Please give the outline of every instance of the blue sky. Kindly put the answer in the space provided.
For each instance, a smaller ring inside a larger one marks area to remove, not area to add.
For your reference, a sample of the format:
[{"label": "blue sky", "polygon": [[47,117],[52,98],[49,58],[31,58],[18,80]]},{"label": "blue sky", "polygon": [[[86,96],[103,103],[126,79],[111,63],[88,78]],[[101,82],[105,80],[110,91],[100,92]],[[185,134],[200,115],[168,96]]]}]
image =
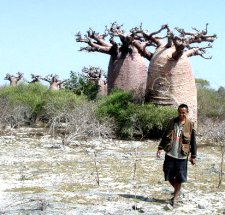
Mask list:
[{"label": "blue sky", "polygon": [[8,81],[4,80],[6,73],[15,74],[22,71],[26,80],[31,81],[31,73],[44,76],[50,74],[58,74],[60,79],[64,79],[69,78],[71,70],[78,72],[85,66],[97,66],[107,71],[109,56],[101,53],[95,53],[79,52],[78,49],[86,44],[76,43],[74,35],[80,30],[83,34],[91,27],[98,32],[103,33],[106,25],[110,25],[114,20],[123,25],[126,31],[133,27],[143,23],[143,27],[151,32],[159,29],[161,25],[167,24],[172,28],[177,26],[183,28],[188,31],[192,31],[191,26],[201,30],[205,28],[205,24],[209,22],[209,34],[217,34],[218,38],[213,44],[213,48],[208,50],[208,56],[213,55],[212,60],[206,60],[198,56],[190,58],[195,77],[205,79],[209,81],[211,86],[216,89],[220,86],[225,86],[225,0],[216,0],[212,1],[200,0],[192,0],[186,1],[170,0],[116,0],[112,1],[100,0],[0,0],[0,77],[0,85],[9,85]]}]

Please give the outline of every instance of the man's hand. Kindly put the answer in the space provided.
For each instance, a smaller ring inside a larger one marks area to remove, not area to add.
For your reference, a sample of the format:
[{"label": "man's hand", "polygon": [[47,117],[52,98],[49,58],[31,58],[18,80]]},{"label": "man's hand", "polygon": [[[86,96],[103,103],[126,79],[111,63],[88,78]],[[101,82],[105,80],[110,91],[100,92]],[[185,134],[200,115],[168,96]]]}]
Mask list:
[{"label": "man's hand", "polygon": [[161,154],[161,151],[163,150],[159,149],[158,149],[156,154],[157,158],[160,158]]},{"label": "man's hand", "polygon": [[192,165],[195,165],[196,163],[196,159],[191,157],[190,157],[189,161],[190,161]]}]

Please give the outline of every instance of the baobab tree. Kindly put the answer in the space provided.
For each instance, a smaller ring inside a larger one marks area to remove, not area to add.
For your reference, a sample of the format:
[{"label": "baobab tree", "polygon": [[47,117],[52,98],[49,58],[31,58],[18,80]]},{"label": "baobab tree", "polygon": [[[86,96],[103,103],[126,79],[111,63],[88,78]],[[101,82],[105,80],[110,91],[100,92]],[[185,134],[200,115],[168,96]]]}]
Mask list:
[{"label": "baobab tree", "polygon": [[39,81],[43,78],[39,75],[30,74],[32,75],[31,76],[32,80],[28,83],[32,83],[41,82]]},{"label": "baobab tree", "polygon": [[18,81],[20,81],[23,77],[23,73],[18,72],[17,75],[18,76],[11,75],[7,73],[4,79],[5,80],[9,80],[10,82],[10,86],[16,87],[15,86],[17,85]]},{"label": "baobab tree", "polygon": [[45,76],[47,77],[41,78],[41,79],[48,82],[50,85],[49,84],[49,89],[54,90],[59,90],[58,83],[59,85],[59,82],[58,75],[54,75],[53,74],[49,75]]},{"label": "baobab tree", "polygon": [[[100,34],[91,29],[88,30],[86,34],[83,37],[79,31],[76,35],[76,42],[83,42],[89,45],[80,49],[80,51],[97,52],[108,54],[110,58],[108,66],[107,82],[108,88],[108,93],[110,93],[112,89],[117,88],[128,91],[133,91],[137,96],[144,97],[145,92],[147,75],[147,67],[145,63],[145,59],[141,56],[137,49],[132,43],[134,39],[132,33],[125,34],[124,30],[122,29],[122,25],[118,25],[115,21],[110,28],[106,28],[104,34]],[[120,43],[116,41],[117,39]],[[109,38],[107,41],[107,37]]]},{"label": "baobab tree", "polygon": [[[207,23],[204,31],[200,31],[193,27],[194,32],[187,32],[183,29],[179,28],[174,28],[179,34],[177,37],[168,25],[163,25],[160,30],[150,34],[143,30],[141,25],[139,28],[135,28],[131,31],[140,39],[141,43],[137,40],[133,43],[144,57],[150,61],[150,65],[149,65],[145,99],[146,102],[150,101],[159,105],[169,105],[177,107],[181,103],[187,103],[190,108],[190,118],[197,123],[197,94],[195,80],[190,63],[188,58],[192,56],[199,56],[205,59],[211,59],[211,57],[205,57],[206,50],[212,47],[211,43],[216,39],[216,35],[208,35]],[[166,29],[166,33],[165,37],[160,37],[156,35],[163,30],[161,29]],[[152,54],[146,47],[154,45],[155,50]],[[199,44],[204,42],[208,44],[205,46],[196,46],[193,44]],[[163,43],[163,38],[167,38],[167,43]]]},{"label": "baobab tree", "polygon": [[65,85],[63,84],[65,84],[67,80],[58,80],[58,87],[60,90],[65,89]]},{"label": "baobab tree", "polygon": [[[105,75],[103,70],[98,67],[95,67],[91,66],[89,67],[84,67],[82,70],[82,71],[85,75],[84,76],[87,80],[92,82],[93,83],[98,86],[98,95],[104,96],[107,95],[107,88],[106,75]],[[106,78],[103,78],[104,77]]]}]

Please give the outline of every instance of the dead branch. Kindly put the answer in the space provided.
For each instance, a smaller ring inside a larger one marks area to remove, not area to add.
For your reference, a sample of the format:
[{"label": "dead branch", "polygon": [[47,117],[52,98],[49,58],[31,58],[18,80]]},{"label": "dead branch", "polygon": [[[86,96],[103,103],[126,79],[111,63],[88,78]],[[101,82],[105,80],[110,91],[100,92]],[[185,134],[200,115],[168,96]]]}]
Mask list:
[{"label": "dead branch", "polygon": [[83,42],[88,44],[88,46],[86,47],[80,48],[80,51],[84,51],[83,50],[90,52],[94,52],[96,51],[108,54],[110,54],[109,52],[112,46],[112,44],[106,42],[105,39],[105,37],[109,34],[103,33],[105,34],[101,35],[98,33],[97,33],[90,28],[87,32],[87,34],[86,34],[82,37],[81,33],[79,32],[75,35],[77,43],[78,42]]},{"label": "dead branch", "polygon": [[114,133],[113,123],[108,119],[101,121],[98,120],[95,113],[95,105],[91,103],[79,105],[75,107],[71,111],[71,107],[67,108],[60,112],[55,111],[55,108],[51,106],[46,107],[46,111],[48,115],[54,114],[50,122],[49,121],[50,127],[50,132],[55,135],[58,128],[63,128],[65,135],[63,140],[64,144],[68,145],[74,141],[80,139],[87,139],[92,137],[105,138],[109,138],[113,137]]},{"label": "dead branch", "polygon": [[140,54],[144,57],[149,60],[151,60],[153,53],[148,50],[147,51],[147,47],[152,46],[156,48],[157,48],[163,45],[162,40],[167,37],[163,37],[155,36],[158,34],[162,32],[162,30],[163,30],[167,28],[167,25],[163,25],[158,31],[153,32],[150,34],[148,34],[148,31],[147,31],[142,28],[142,23],[139,27],[135,27],[130,30],[131,34],[133,38],[133,44],[138,50]]},{"label": "dead branch", "polygon": [[[142,29],[142,25],[141,24],[139,28],[137,27],[132,29],[132,33],[136,35],[136,37],[139,37],[139,40],[142,40],[150,42],[149,44],[154,45],[157,47],[159,47],[163,45],[162,41],[160,40],[165,37],[156,37],[155,35],[159,34],[160,33],[165,29],[167,29],[168,25],[162,25],[160,29],[157,31],[153,32],[150,34],[147,33],[147,31],[145,31]],[[143,34],[140,36],[138,35]]]},{"label": "dead branch", "polygon": [[103,70],[98,67],[95,67],[92,66],[88,67],[84,67],[82,70],[82,72],[86,75],[84,75],[87,80],[96,80],[98,81],[101,77],[104,72]]},{"label": "dead branch", "polygon": [[202,47],[192,47],[188,46],[187,48],[189,49],[185,52],[186,56],[190,57],[192,56],[196,56],[198,55],[205,59],[211,59],[212,57],[213,56],[205,57],[204,54],[206,54],[206,49],[211,48],[212,48],[212,45],[210,44],[206,45],[208,46]]},{"label": "dead branch", "polygon": [[211,59],[211,57],[205,57],[204,54],[206,53],[205,49],[210,48],[213,46],[209,45],[206,47],[191,47],[191,44],[196,43],[208,42],[211,43],[215,40],[217,36],[215,34],[210,36],[206,34],[209,32],[207,28],[208,24],[206,24],[206,29],[201,31],[200,31],[195,28],[191,28],[195,30],[195,32],[194,33],[190,32],[186,32],[184,29],[176,27],[175,29],[179,34],[180,35],[175,35],[168,26],[166,26],[167,30],[168,44],[167,42],[166,48],[170,48],[173,44],[177,50],[172,54],[172,58],[176,60],[178,60],[186,50],[188,50],[186,54],[187,57],[198,55],[205,59]]},{"label": "dead branch", "polygon": [[42,76],[38,75],[31,74],[31,76],[32,80],[28,83],[33,83],[40,82],[41,78],[41,77]]},{"label": "dead branch", "polygon": [[184,38],[184,37],[188,35],[189,37],[186,38],[187,42],[190,44],[194,43],[209,42],[213,42],[217,37],[217,35],[216,34],[212,35],[207,35],[208,31],[208,23],[206,23],[206,27],[204,31],[203,29],[202,31],[195,29],[197,28],[191,28],[196,31],[194,32],[196,33],[188,32],[187,32],[183,29],[177,27],[175,28],[180,34],[180,36]]},{"label": "dead branch", "polygon": [[[129,34],[125,34],[125,31],[122,29],[123,25],[119,25],[117,22],[113,22],[110,27],[105,26],[105,31],[102,35],[96,32],[92,29],[90,28],[84,36],[83,37],[79,31],[75,36],[76,36],[76,41],[79,42],[87,43],[88,45],[89,46],[80,48],[80,51],[96,52],[95,51],[108,54],[111,55],[116,55],[122,50],[128,51],[132,51],[132,47],[133,35]],[[114,38],[117,37],[120,39],[121,43],[116,42]],[[109,42],[105,41],[107,36],[109,36]]]}]

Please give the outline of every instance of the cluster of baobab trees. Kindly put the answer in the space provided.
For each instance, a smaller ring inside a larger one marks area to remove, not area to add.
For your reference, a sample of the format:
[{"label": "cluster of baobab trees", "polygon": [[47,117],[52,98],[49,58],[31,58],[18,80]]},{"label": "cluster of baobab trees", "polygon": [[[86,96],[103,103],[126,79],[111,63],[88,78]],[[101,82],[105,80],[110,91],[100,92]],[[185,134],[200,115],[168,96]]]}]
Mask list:
[{"label": "cluster of baobab trees", "polygon": [[[209,59],[212,57],[205,57],[206,50],[212,47],[211,43],[217,38],[216,34],[208,35],[208,25],[207,23],[205,29],[201,31],[192,27],[193,32],[188,32],[183,29],[176,27],[174,32],[166,23],[157,31],[150,33],[141,26],[132,28],[127,34],[124,30],[123,26],[113,22],[110,27],[106,27],[103,35],[90,28],[83,36],[79,31],[75,36],[77,42],[87,43],[87,46],[80,48],[80,51],[97,52],[108,54],[110,58],[108,66],[107,82],[108,88],[108,93],[114,88],[119,88],[128,91],[132,91],[140,98],[148,102],[150,101],[156,104],[161,105],[177,106],[181,103],[185,103],[189,105],[190,109],[190,116],[193,121],[197,122],[197,95],[194,75],[188,58],[192,56],[199,56],[205,59]],[[151,63],[147,66],[145,62],[145,58]],[[205,43],[207,45],[201,45]]]},{"label": "cluster of baobab trees", "polygon": [[[87,80],[97,85],[99,85],[99,94],[102,95],[107,95],[107,88],[106,75],[105,75],[103,70],[98,67],[88,66],[90,67],[84,67],[82,70],[83,74],[82,77],[83,77]],[[32,79],[31,81],[25,81],[31,84],[32,83],[40,82],[41,80],[45,81],[49,83],[49,89],[54,90],[64,89],[65,87],[65,82],[66,84],[67,80],[60,80],[58,76],[59,75],[53,75],[53,74],[42,77],[39,75],[30,74]],[[17,86],[17,85],[20,80],[23,80],[23,73],[18,72],[17,75],[6,74],[5,78],[3,79],[10,81],[10,86],[15,87],[13,86]]]},{"label": "cluster of baobab trees", "polygon": [[[190,108],[190,116],[193,121],[197,122],[197,93],[195,80],[189,60],[189,57],[195,56],[199,56],[205,59],[212,59],[209,57],[205,56],[207,49],[212,48],[212,43],[217,38],[216,34],[208,35],[208,23],[203,31],[192,27],[193,32],[188,32],[181,28],[176,27],[174,31],[166,24],[162,26],[156,31],[150,33],[143,29],[142,25],[133,28],[126,34],[122,26],[114,22],[108,28],[107,25],[103,34],[99,33],[90,28],[83,36],[79,31],[76,35],[76,41],[87,44],[87,46],[80,48],[80,51],[97,52],[108,54],[110,58],[108,66],[107,78],[103,78],[103,74],[101,69],[94,67],[90,67],[83,70],[87,79],[100,86],[100,94],[105,95],[111,92],[115,87],[127,91],[132,91],[139,100],[147,102],[152,102],[158,105],[165,105],[177,107],[181,103],[186,103]],[[57,75],[49,75],[43,78],[41,76],[32,74],[32,79],[31,83],[37,82],[41,80],[48,81],[50,89],[63,89],[66,80],[61,81]],[[18,73],[18,76],[6,75],[5,79],[10,81],[10,86],[15,86],[23,77],[23,73]],[[146,58],[149,62],[149,65],[146,65]]]},{"label": "cluster of baobab trees", "polygon": [[[58,75],[54,75],[52,74],[45,77],[40,77],[42,76],[38,75],[31,74],[31,75],[32,80],[27,82],[29,83],[33,83],[40,82],[42,80],[47,81],[49,84],[49,89],[57,90],[60,89],[64,89],[64,84],[66,80],[60,81]],[[20,80],[23,80],[23,73],[18,72],[17,75],[6,74],[5,78],[3,79],[10,81],[10,86],[14,87],[15,86],[17,85]]]}]

